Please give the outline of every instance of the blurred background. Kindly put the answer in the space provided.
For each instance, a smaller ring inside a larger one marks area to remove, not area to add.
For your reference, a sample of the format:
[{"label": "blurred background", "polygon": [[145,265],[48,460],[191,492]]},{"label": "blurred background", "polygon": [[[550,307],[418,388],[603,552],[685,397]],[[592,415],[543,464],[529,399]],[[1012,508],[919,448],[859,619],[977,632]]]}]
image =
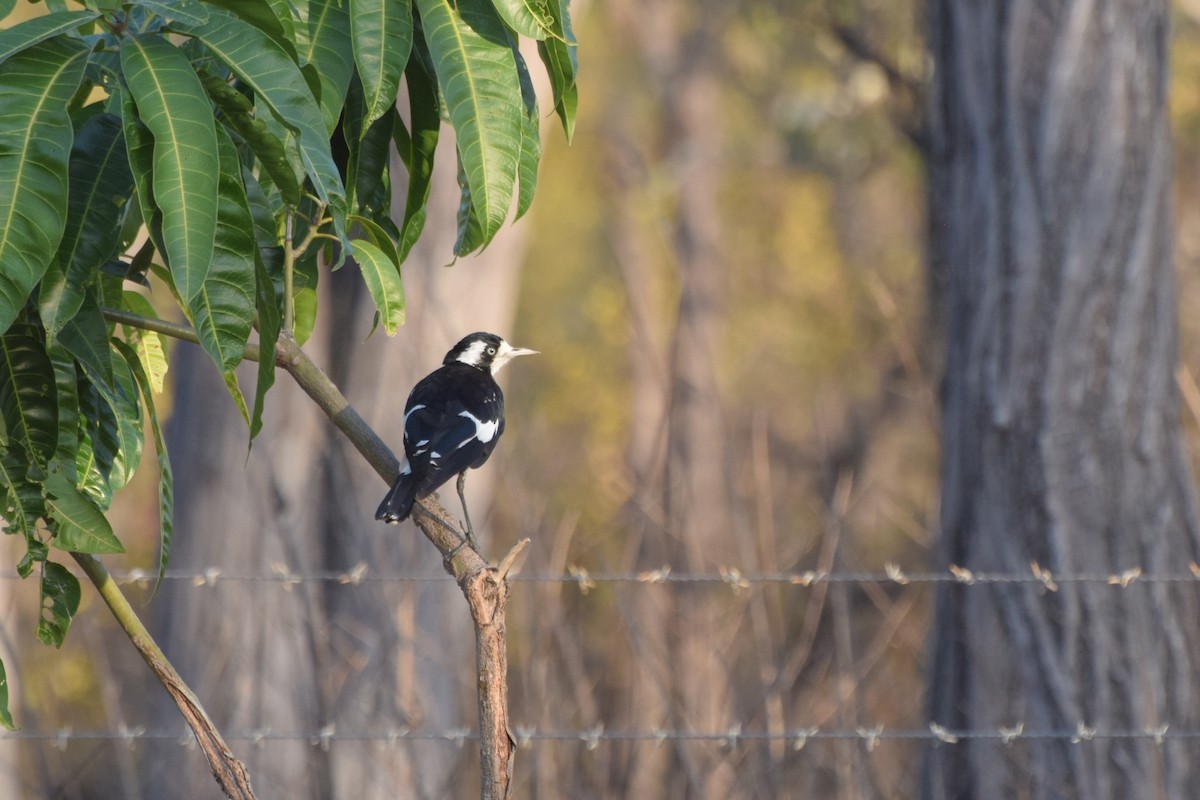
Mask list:
[{"label": "blurred background", "polygon": [[[938,497],[937,397],[941,350],[924,264],[923,86],[928,76],[920,2],[895,0],[575,1],[581,63],[579,124],[570,147],[547,115],[538,196],[528,217],[504,232],[485,254],[449,265],[457,201],[451,152],[443,151],[426,234],[405,267],[409,320],[394,339],[369,334],[372,314],[351,267],[324,280],[318,329],[306,347],[369,422],[396,447],[407,389],[464,333],[487,328],[543,353],[505,370],[509,433],[491,461],[467,483],[485,554],[497,560],[522,536],[533,540],[513,582],[508,621],[517,796],[537,798],[765,797],[902,798],[915,794],[922,738],[876,739],[871,732],[925,730],[923,682],[933,594],[930,584],[855,578],[931,570]],[[179,344],[171,360],[168,439],[177,482],[173,573],[152,600],[145,581],[124,587],[246,765],[261,797],[472,797],[478,793],[473,645],[466,605],[433,549],[411,524],[386,529],[371,518],[385,487],[282,374],[267,407],[267,427],[248,454],[245,428],[204,356]],[[61,652],[36,644],[37,585],[5,572],[0,583],[0,645],[23,738],[0,738],[0,798],[221,797],[174,708],[86,585],[80,613]],[[1183,397],[1195,394],[1200,263],[1200,2],[1178,0],[1172,38]],[[106,563],[123,576],[155,564],[156,489],[149,469],[118,498],[112,520],[130,554]],[[1193,456],[1199,443],[1195,403],[1183,410]],[[846,581],[788,579],[806,573],[849,575]],[[807,729],[847,734],[804,739]]]}]

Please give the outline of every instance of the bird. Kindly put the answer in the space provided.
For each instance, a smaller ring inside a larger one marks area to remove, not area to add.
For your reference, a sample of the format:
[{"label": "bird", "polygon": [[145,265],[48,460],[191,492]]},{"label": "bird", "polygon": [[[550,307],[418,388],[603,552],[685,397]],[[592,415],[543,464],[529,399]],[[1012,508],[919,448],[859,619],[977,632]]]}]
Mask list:
[{"label": "bird", "polygon": [[447,352],[440,367],[418,382],[409,394],[404,411],[403,437],[404,457],[398,474],[376,512],[376,519],[393,525],[409,517],[415,501],[434,492],[453,476],[458,475],[458,492],[466,521],[467,540],[473,545],[474,537],[464,493],[466,470],[482,466],[492,453],[505,429],[503,394],[495,379],[496,374],[514,357],[537,354],[536,350],[514,347],[494,333],[475,332],[464,337]]}]

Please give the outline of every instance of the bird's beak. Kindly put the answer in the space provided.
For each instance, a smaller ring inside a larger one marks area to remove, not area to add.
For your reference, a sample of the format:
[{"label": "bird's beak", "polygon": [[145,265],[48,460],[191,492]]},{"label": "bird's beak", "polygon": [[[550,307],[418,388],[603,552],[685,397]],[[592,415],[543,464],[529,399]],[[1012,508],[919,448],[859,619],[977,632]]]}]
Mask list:
[{"label": "bird's beak", "polygon": [[506,354],[510,357],[524,356],[528,355],[539,354],[539,351],[531,349],[521,348],[516,348],[514,347]]}]

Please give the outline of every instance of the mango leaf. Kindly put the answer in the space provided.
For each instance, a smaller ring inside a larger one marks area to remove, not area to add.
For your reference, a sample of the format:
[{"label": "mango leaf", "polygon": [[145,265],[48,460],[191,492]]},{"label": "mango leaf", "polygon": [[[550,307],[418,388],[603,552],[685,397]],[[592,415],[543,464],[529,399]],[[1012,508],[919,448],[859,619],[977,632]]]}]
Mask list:
[{"label": "mango leaf", "polygon": [[218,7],[234,14],[241,19],[257,28],[268,36],[285,50],[293,60],[297,60],[296,41],[293,16],[288,0],[205,0],[209,5]]},{"label": "mango leaf", "polygon": [[297,48],[301,65],[310,65],[314,68],[319,81],[318,99],[328,139],[336,127],[354,66],[354,58],[349,10],[344,7],[344,0],[307,0],[306,16],[307,24],[297,29]]},{"label": "mango leaf", "polygon": [[212,265],[208,275],[188,309],[202,346],[223,373],[229,373],[240,363],[251,331],[254,317],[254,256],[257,248],[252,221],[242,180],[238,155],[227,133],[218,128],[219,164],[219,203]]},{"label": "mango leaf", "polygon": [[273,282],[261,258],[256,261],[256,307],[258,311],[258,323],[260,358],[257,371],[255,397],[250,423],[250,440],[251,444],[261,430],[265,396],[275,381],[275,366],[274,349],[280,333],[282,322]]},{"label": "mango leaf", "polygon": [[122,125],[128,161],[130,165],[136,193],[134,198],[155,250],[163,252],[162,231],[162,215],[155,201],[152,177],[154,160],[154,142],[150,131],[139,118],[132,95],[128,92],[121,92]]},{"label": "mango leaf", "polygon": [[253,104],[232,86],[217,76],[205,72],[200,75],[205,89],[221,111],[230,128],[245,142],[281,193],[286,203],[293,206],[299,202],[300,187],[288,158],[284,142],[270,131],[266,123],[255,116]]},{"label": "mango leaf", "polygon": [[[126,326],[126,341],[138,357],[142,372],[146,375],[153,394],[161,394],[164,388],[166,374],[168,370],[167,345],[164,336],[156,332],[133,326]],[[150,319],[158,319],[156,311],[148,299],[137,292],[124,291],[122,306],[131,312]]]},{"label": "mango leaf", "polygon": [[366,120],[360,131],[364,135],[371,124],[388,113],[396,101],[400,80],[410,57],[413,35],[412,0],[351,0],[350,5],[354,61],[362,84],[366,107]]},{"label": "mango leaf", "polygon": [[53,337],[77,312],[83,300],[86,283],[94,271],[112,259],[118,248],[122,217],[133,186],[120,118],[110,113],[97,113],[89,118],[77,132],[71,149],[67,217],[55,264],[46,274],[39,293],[39,314],[49,337]]},{"label": "mango leaf", "polygon": [[58,444],[51,468],[61,470],[71,482],[78,482],[78,473],[76,460],[80,444],[79,430],[80,426],[79,413],[78,384],[79,376],[75,360],[59,341],[48,345],[47,354],[54,368],[58,414]]},{"label": "mango leaf", "polygon": [[122,553],[124,549],[112,530],[104,514],[91,499],[87,497],[61,472],[53,472],[47,478],[44,485],[46,494],[48,515],[53,522],[55,534],[51,542],[52,547],[71,552],[96,553]]},{"label": "mango leaf", "polygon": [[16,0],[0,0],[0,20],[2,20],[12,13],[16,4]]},{"label": "mango leaf", "polygon": [[46,562],[42,565],[41,588],[41,613],[37,633],[38,638],[42,643],[56,647],[61,646],[72,619],[77,612],[81,596],[79,582],[65,567],[53,562]]},{"label": "mango leaf", "polygon": [[219,159],[211,106],[201,84],[185,54],[160,35],[127,36],[121,44],[121,60],[125,78],[142,119],[154,138],[153,199],[162,215],[161,233],[165,256],[176,288],[185,304],[190,304],[204,284],[212,259],[216,220]]},{"label": "mango leaf", "polygon": [[319,277],[317,251],[310,249],[305,255],[296,260],[294,267],[294,327],[293,334],[299,344],[303,345],[308,339],[314,329],[318,304],[317,289]]},{"label": "mango leaf", "polygon": [[342,128],[347,149],[346,182],[351,210],[372,214],[386,215],[390,202],[389,165],[394,116],[390,107],[387,114],[371,123],[366,130],[366,101],[361,83],[355,75],[349,88],[342,120]]},{"label": "mango leaf", "polygon": [[464,163],[460,154],[457,161],[457,178],[460,189],[460,202],[457,212],[457,228],[454,252],[456,256],[464,255],[486,245],[487,240],[475,206],[472,200],[472,193]]},{"label": "mango leaf", "polygon": [[514,220],[521,218],[531,206],[536,188],[541,151],[537,96],[524,59],[518,50],[514,46],[514,56],[518,71],[525,110],[521,132],[521,145],[518,163],[518,190],[517,205]]},{"label": "mango leaf", "polygon": [[578,95],[576,83],[578,70],[577,47],[566,0],[548,0],[548,10],[552,17],[552,36],[538,43],[539,54],[550,78],[555,109],[561,121],[568,143],[573,139]]},{"label": "mango leaf", "polygon": [[86,378],[80,383],[79,396],[81,415],[80,454],[89,458],[81,464],[79,471],[82,486],[102,509],[111,503],[112,493],[129,483],[140,461],[144,443],[141,406],[138,402],[138,390],[129,367],[119,358],[112,358],[110,350],[108,362],[111,366],[111,380],[99,373],[90,361],[78,361]]},{"label": "mango leaf", "polygon": [[399,272],[395,263],[377,246],[367,241],[359,240],[352,240],[351,245],[353,258],[360,267],[364,281],[374,301],[386,333],[390,336],[394,335],[399,325],[403,323],[405,314],[405,299]]},{"label": "mango leaf", "polygon": [[0,68],[0,97],[5,98],[0,109],[0,332],[8,329],[47,268],[62,235],[66,214],[68,161],[72,130],[67,104],[79,86],[87,63],[88,51],[54,41],[40,43],[11,57]]},{"label": "mango leaf", "polygon": [[[421,57],[424,47],[422,38],[415,45],[406,75],[410,105],[411,132],[406,132],[402,125],[394,125],[393,136],[397,149],[409,173],[409,179],[399,247],[400,260],[404,261],[419,237],[424,225],[437,143],[439,137],[441,121],[439,95],[433,78],[424,65],[425,59]],[[409,133],[401,140],[401,133]]]},{"label": "mango leaf", "polygon": [[114,464],[119,461],[121,446],[121,426],[111,405],[104,397],[96,386],[85,378],[81,378],[78,385],[77,396],[80,408],[78,437],[79,443],[76,458],[77,486],[103,508],[111,503],[114,489],[113,482],[110,478],[114,472]]},{"label": "mango leaf", "polygon": [[306,172],[317,194],[329,207],[338,236],[344,235],[346,207],[345,194],[337,168],[332,157],[321,111],[308,88],[299,69],[284,50],[264,33],[235,17],[214,10],[204,26],[178,26],[178,30],[202,41],[217,58],[234,72],[270,109],[281,122],[298,135],[298,144]]},{"label": "mango leaf", "polygon": [[0,725],[11,731],[16,729],[16,727],[9,708],[9,690],[7,676],[4,665],[2,660],[0,660]]},{"label": "mango leaf", "polygon": [[154,404],[154,390],[150,378],[144,369],[140,354],[123,342],[116,342],[115,345],[128,365],[140,390],[154,436],[158,469],[160,534],[159,566],[156,587],[160,584],[169,562],[173,537],[173,475],[166,447],[166,439]]},{"label": "mango leaf", "polygon": [[21,321],[10,327],[0,338],[0,411],[10,448],[19,446],[23,451],[22,456],[43,469],[57,450],[58,443],[57,405],[54,392],[55,380],[54,369],[46,353],[39,331],[31,324]]},{"label": "mango leaf", "polygon": [[3,504],[0,508],[0,517],[5,522],[4,533],[25,536],[28,551],[18,567],[22,577],[28,577],[35,562],[43,560],[49,549],[37,538],[37,522],[45,514],[45,502],[39,485],[29,478],[30,466],[27,456],[17,448],[0,448],[0,487]]},{"label": "mango leaf", "polygon": [[518,34],[539,41],[553,35],[553,17],[549,10],[551,4],[557,3],[557,0],[493,0],[496,9],[507,24]]},{"label": "mango leaf", "polygon": [[4,61],[16,53],[29,48],[34,45],[81,26],[99,17],[99,13],[92,11],[75,11],[77,12],[54,13],[37,17],[17,24],[0,32],[0,62]]},{"label": "mango leaf", "polygon": [[63,346],[79,363],[89,377],[103,386],[108,387],[114,384],[114,371],[107,324],[94,297],[88,296],[85,300],[76,316],[64,327],[57,339]]},{"label": "mango leaf", "polygon": [[417,0],[424,34],[456,137],[473,215],[479,225],[479,236],[460,237],[455,253],[461,255],[488,244],[504,223],[512,201],[521,143],[524,108],[509,32],[488,0]]},{"label": "mango leaf", "polygon": [[192,0],[138,0],[138,5],[154,12],[166,18],[194,24],[202,24],[207,21],[208,13],[203,4]]}]

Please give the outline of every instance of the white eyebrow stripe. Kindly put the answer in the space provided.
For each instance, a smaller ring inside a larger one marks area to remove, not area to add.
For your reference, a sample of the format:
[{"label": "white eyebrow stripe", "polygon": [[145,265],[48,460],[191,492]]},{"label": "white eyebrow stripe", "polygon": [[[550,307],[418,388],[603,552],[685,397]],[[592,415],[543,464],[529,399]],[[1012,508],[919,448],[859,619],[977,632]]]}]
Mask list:
[{"label": "white eyebrow stripe", "polygon": [[499,424],[497,420],[482,421],[468,411],[464,410],[459,413],[459,416],[465,417],[473,421],[476,427],[475,438],[484,443],[488,443],[495,437]]}]

